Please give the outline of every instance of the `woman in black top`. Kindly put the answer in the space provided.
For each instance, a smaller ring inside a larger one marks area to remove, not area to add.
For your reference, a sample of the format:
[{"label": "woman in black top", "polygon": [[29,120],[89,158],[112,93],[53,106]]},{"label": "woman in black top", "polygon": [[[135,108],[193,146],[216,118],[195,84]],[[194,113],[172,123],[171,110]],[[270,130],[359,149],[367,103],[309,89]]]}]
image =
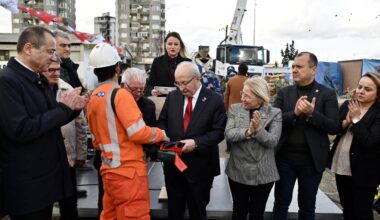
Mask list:
[{"label": "woman in black top", "polygon": [[373,220],[372,205],[377,186],[380,182],[380,84],[380,80],[376,74],[372,73],[367,73],[361,78],[355,91],[354,99],[345,102],[340,109],[340,113],[341,129],[334,143],[332,151],[334,156],[332,162],[331,171],[336,174],[336,182],[341,204],[343,208],[343,215],[345,220]]},{"label": "woman in black top", "polygon": [[183,61],[192,61],[186,57],[186,49],[185,45],[180,36],[177,32],[169,32],[165,38],[164,42],[165,46],[165,54],[154,59],[151,68],[148,81],[147,82],[145,94],[148,96],[152,95],[157,96],[163,95],[158,91],[154,89],[155,86],[170,87],[174,87],[174,81],[175,83],[174,74],[175,70],[178,64]]}]

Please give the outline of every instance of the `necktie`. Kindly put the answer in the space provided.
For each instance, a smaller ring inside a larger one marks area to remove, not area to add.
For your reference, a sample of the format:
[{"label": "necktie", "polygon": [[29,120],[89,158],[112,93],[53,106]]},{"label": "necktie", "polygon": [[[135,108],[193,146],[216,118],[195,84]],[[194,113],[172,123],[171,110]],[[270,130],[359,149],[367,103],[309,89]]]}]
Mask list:
[{"label": "necktie", "polygon": [[187,97],[187,102],[188,100],[187,105],[185,110],[184,123],[183,121],[184,127],[184,132],[186,132],[191,116],[192,112],[192,97]]}]

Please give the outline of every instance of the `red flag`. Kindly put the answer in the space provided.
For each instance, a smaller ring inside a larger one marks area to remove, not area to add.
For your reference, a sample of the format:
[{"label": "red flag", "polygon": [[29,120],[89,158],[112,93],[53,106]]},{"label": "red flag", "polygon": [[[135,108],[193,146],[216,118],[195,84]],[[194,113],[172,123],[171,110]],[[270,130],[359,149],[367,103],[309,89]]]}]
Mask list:
[{"label": "red flag", "polygon": [[94,35],[87,33],[76,31],[74,31],[70,32],[80,40],[83,41],[92,41],[94,37]]},{"label": "red flag", "polygon": [[53,21],[59,23],[63,23],[63,19],[59,17],[51,15],[51,14],[42,11],[38,11],[34,9],[30,8],[22,7],[18,7],[20,10],[28,13],[36,17],[40,20],[47,24],[49,24]]}]

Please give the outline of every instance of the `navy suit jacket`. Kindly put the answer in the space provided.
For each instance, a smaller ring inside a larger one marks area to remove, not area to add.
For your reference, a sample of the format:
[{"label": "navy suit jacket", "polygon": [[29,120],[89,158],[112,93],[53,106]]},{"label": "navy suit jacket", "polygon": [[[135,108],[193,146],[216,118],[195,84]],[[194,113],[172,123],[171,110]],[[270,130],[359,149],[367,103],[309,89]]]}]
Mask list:
[{"label": "navy suit jacket", "polygon": [[54,94],[46,78],[42,74],[38,79],[37,74],[26,68],[13,58],[8,61],[7,67],[0,72],[0,166],[3,171],[0,178],[2,179],[1,191],[4,211],[8,214],[19,215],[38,211],[72,194],[72,186],[69,171],[69,166],[61,131],[62,126],[76,117],[80,111],[75,112],[65,105],[57,102]]},{"label": "navy suit jacket", "polygon": [[[224,138],[224,133],[227,117],[222,97],[216,93],[206,88],[202,87],[190,120],[186,133],[183,130],[183,115],[184,97],[178,89],[168,94],[159,118],[158,127],[165,130],[171,141],[177,141],[185,139],[194,139],[198,147],[191,152],[182,154],[181,158],[188,167],[184,172],[184,174],[189,182],[194,182],[204,179],[208,179],[220,174],[219,157],[219,152],[218,145]],[[166,163],[164,166],[165,175],[179,175],[179,170],[172,164]]]},{"label": "navy suit jacket", "polygon": [[[336,134],[339,130],[339,118],[337,98],[334,91],[316,82],[315,82],[312,89],[312,93],[308,99],[311,101],[313,97],[316,97],[316,102],[314,110],[311,117],[307,118],[307,125],[305,131],[305,135],[313,160],[314,165],[317,171],[322,172],[327,167],[328,163],[330,144],[328,137],[328,134]],[[296,85],[292,85],[284,88],[278,92],[277,97],[273,106],[281,109],[282,111],[283,124],[282,133],[278,146],[279,149],[284,145],[297,119],[294,115],[295,106],[298,99],[298,94]]]}]

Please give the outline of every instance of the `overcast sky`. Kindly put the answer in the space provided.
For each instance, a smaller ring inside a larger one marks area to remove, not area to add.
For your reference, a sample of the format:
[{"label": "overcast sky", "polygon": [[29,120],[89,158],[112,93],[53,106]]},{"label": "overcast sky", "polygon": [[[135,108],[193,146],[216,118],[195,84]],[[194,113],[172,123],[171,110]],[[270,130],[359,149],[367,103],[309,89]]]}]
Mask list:
[{"label": "overcast sky", "polygon": [[[298,0],[256,0],[256,45],[263,46],[271,51],[271,62],[277,61],[281,62],[280,50],[289,42],[294,39],[296,49],[313,52],[318,56],[319,60],[332,62],[342,60],[367,58],[380,59],[380,0],[316,0],[312,1]],[[209,45],[211,55],[215,57],[215,48],[224,38],[224,27],[231,24],[236,2],[236,0],[166,0],[166,31],[178,31],[184,40],[189,52],[196,51],[199,45]],[[101,16],[103,12],[110,12],[114,17],[115,13],[115,5],[114,0],[77,0],[77,31],[93,33],[93,17]],[[244,44],[253,44],[254,10],[254,0],[248,0],[247,7],[242,26],[243,40]],[[0,7],[0,32],[10,32],[10,12]]]}]

